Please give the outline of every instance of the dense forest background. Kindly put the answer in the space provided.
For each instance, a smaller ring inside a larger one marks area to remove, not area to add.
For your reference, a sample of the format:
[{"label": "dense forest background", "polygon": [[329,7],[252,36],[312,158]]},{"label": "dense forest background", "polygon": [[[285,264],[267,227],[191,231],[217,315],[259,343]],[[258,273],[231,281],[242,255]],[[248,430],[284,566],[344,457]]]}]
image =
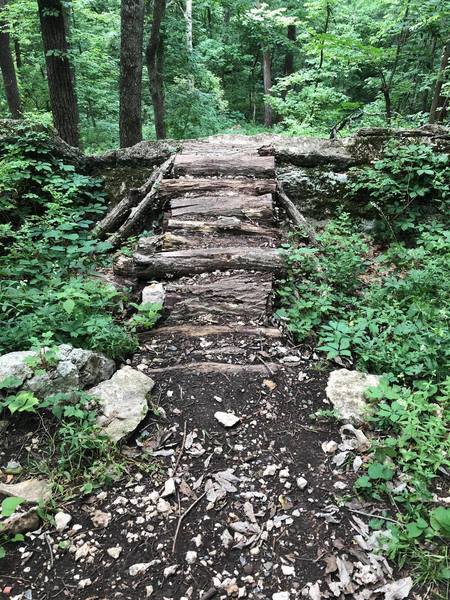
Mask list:
[{"label": "dense forest background", "polygon": [[228,131],[255,133],[269,128],[292,135],[338,135],[363,126],[415,126],[430,122],[448,122],[450,6],[441,0],[271,0],[263,3],[252,0],[89,0],[0,0],[1,20],[0,55],[3,78],[0,100],[0,115],[25,116],[45,122],[53,121],[66,141],[93,151],[157,137],[188,138]]}]

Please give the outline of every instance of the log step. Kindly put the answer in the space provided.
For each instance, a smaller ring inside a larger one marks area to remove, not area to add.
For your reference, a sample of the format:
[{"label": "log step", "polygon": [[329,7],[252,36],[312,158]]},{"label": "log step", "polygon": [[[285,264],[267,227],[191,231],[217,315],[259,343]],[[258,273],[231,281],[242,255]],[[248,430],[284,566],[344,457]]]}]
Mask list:
[{"label": "log step", "polygon": [[170,216],[173,218],[195,219],[196,218],[204,219],[206,217],[233,217],[247,219],[254,222],[271,225],[273,221],[273,201],[271,193],[258,196],[247,196],[243,195],[223,196],[184,196],[180,198],[175,198],[170,201]]},{"label": "log step", "polygon": [[259,226],[252,223],[245,222],[238,218],[220,217],[216,219],[210,219],[202,221],[194,221],[169,218],[165,225],[165,229],[174,233],[183,235],[188,233],[215,234],[232,233],[235,235],[253,235],[259,237],[266,237],[269,239],[280,238],[280,233],[278,229]]},{"label": "log step", "polygon": [[178,373],[193,375],[198,374],[222,374],[227,376],[242,375],[248,375],[252,377],[267,377],[272,375],[284,367],[278,363],[252,364],[235,364],[215,362],[192,362],[165,367],[148,369],[144,372],[150,376],[164,375],[167,376]]},{"label": "log step", "polygon": [[207,194],[220,195],[231,195],[236,194],[257,196],[276,192],[276,183],[275,179],[265,179],[255,180],[247,178],[229,178],[211,177],[209,178],[191,178],[165,179],[161,182],[158,193],[160,198],[167,199],[190,193],[196,196]]},{"label": "log step", "polygon": [[268,273],[235,272],[230,274],[226,273],[214,273],[207,276],[200,276],[193,278],[182,278],[166,286],[166,295],[165,308],[169,311],[169,315],[165,322],[169,325],[185,322],[219,324],[234,322],[246,323],[259,321],[267,318],[272,288],[272,275]]},{"label": "log step", "polygon": [[175,233],[167,232],[159,236],[141,238],[138,242],[137,253],[149,256],[159,251],[165,252],[169,251],[199,248],[218,247],[224,248],[229,247],[235,247],[237,242],[250,247],[275,247],[277,243],[277,239],[263,236],[249,235],[237,235],[234,233],[216,233],[206,234],[201,232],[177,231]]},{"label": "log step", "polygon": [[[140,278],[160,277],[167,275],[190,275],[205,272],[233,270],[239,270],[271,272],[283,272],[285,268],[284,261],[278,250],[273,248],[255,248],[238,246],[226,248],[200,248],[158,253],[148,256],[137,253],[134,254],[134,263],[133,274]],[[118,274],[124,275],[123,270]]]},{"label": "log step", "polygon": [[198,177],[205,176],[210,177],[223,176],[265,178],[269,179],[275,177],[275,158],[272,156],[249,155],[248,153],[237,153],[224,153],[212,154],[208,153],[184,154],[178,154],[175,159],[174,166],[174,176],[177,177],[188,175]]},{"label": "log step", "polygon": [[163,326],[144,332],[139,333],[138,336],[141,343],[151,340],[156,337],[174,337],[178,340],[180,336],[188,338],[195,338],[210,337],[228,335],[233,335],[253,337],[256,339],[262,338],[277,339],[282,338],[283,334],[280,329],[272,327],[263,327],[234,324],[212,325],[196,325],[180,324],[182,325]]}]

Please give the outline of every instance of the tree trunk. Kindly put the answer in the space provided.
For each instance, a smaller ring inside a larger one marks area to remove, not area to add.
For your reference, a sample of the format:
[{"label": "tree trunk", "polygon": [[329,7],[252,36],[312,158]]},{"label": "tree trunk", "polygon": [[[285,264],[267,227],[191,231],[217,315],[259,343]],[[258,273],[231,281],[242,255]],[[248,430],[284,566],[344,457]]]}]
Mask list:
[{"label": "tree trunk", "polygon": [[17,119],[22,116],[22,108],[14,63],[10,45],[10,39],[8,27],[8,23],[4,19],[3,12],[8,0],[0,0],[0,66],[2,73],[6,97],[10,113],[13,118]]},{"label": "tree trunk", "polygon": [[294,71],[294,54],[292,45],[296,42],[296,25],[288,25],[287,30],[287,38],[291,44],[287,51],[285,56],[284,67],[284,75],[287,76],[291,75]]},{"label": "tree trunk", "polygon": [[445,113],[445,100],[441,95],[443,85],[445,77],[445,72],[448,67],[450,54],[450,41],[445,44],[443,49],[440,66],[435,86],[432,103],[430,111],[429,122],[431,124],[441,121]]},{"label": "tree trunk", "polygon": [[146,51],[146,58],[150,87],[150,91],[153,105],[156,135],[157,139],[162,139],[166,138],[165,118],[165,104],[162,69],[163,61],[163,43],[161,33],[161,26],[165,14],[166,4],[166,0],[154,0],[152,27]]},{"label": "tree trunk", "polygon": [[143,36],[144,6],[144,0],[121,0],[121,39],[120,62],[120,147],[127,147],[131,146],[142,140],[142,89],[142,58]]},{"label": "tree trunk", "polygon": [[[263,51],[263,72],[264,92],[265,96],[269,95],[271,90],[272,85],[271,62],[271,57],[269,51]],[[270,128],[273,124],[273,112],[272,108],[265,98],[264,107],[264,125]]]},{"label": "tree trunk", "polygon": [[385,83],[384,83],[381,88],[385,101],[385,105],[386,121],[389,126],[391,125],[392,119],[392,107],[389,86]]},{"label": "tree trunk", "polygon": [[73,146],[79,146],[79,116],[73,74],[69,59],[64,14],[61,0],[38,0],[39,16],[46,63],[50,103],[54,124],[60,136],[69,144]]},{"label": "tree trunk", "polygon": [[193,48],[193,33],[192,28],[193,28],[192,5],[192,0],[186,0],[185,11],[185,16],[186,38],[186,44],[188,55],[192,54]]}]

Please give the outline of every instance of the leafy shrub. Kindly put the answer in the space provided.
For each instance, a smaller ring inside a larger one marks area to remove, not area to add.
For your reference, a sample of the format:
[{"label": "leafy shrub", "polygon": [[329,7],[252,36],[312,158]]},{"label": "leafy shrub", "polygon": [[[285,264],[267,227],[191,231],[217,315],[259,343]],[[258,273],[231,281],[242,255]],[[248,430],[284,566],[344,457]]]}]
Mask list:
[{"label": "leafy shrub", "polygon": [[437,151],[429,145],[421,144],[402,144],[397,141],[392,141],[385,146],[382,157],[370,167],[362,169],[355,169],[349,185],[349,193],[364,202],[369,213],[373,214],[379,219],[380,233],[385,234],[410,232],[427,216],[440,214],[445,217],[450,207],[450,168],[448,155]]},{"label": "leafy shrub", "polygon": [[289,330],[293,332],[300,341],[313,334],[315,328],[327,319],[346,313],[348,307],[354,304],[354,295],[361,284],[359,278],[365,267],[364,253],[368,250],[363,236],[359,233],[347,214],[343,213],[340,217],[326,226],[324,232],[317,238],[321,248],[294,248],[290,246],[285,249],[284,254],[288,267],[288,278],[283,281],[278,293],[281,300],[281,307],[276,313],[278,317],[287,321]]},{"label": "leafy shrub", "polygon": [[94,222],[105,211],[105,201],[99,180],[77,173],[73,166],[54,156],[47,132],[25,124],[18,126],[15,139],[3,140],[0,150],[0,220],[6,221],[0,227],[0,274],[2,281],[0,292],[0,312],[2,324],[0,335],[0,352],[29,348],[32,337],[41,338],[47,332],[53,332],[54,341],[71,343],[101,351],[114,358],[122,357],[136,348],[136,339],[120,324],[122,295],[111,287],[94,281],[88,277],[96,264],[105,262],[105,254],[110,248],[109,244],[91,237],[90,230]]}]

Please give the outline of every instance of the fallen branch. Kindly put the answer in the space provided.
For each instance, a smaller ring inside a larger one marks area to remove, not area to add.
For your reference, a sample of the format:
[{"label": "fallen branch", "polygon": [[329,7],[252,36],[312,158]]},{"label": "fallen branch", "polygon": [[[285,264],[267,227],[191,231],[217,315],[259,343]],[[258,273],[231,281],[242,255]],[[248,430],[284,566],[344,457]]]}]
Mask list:
[{"label": "fallen branch", "polygon": [[308,221],[289,198],[285,192],[281,183],[278,181],[277,188],[277,193],[280,204],[294,224],[295,225],[304,229],[311,244],[317,246],[319,245],[316,232],[312,225]]},{"label": "fallen branch", "polygon": [[172,546],[172,553],[176,552],[175,551],[178,536],[181,526],[182,523],[184,519],[191,511],[203,498],[207,493],[207,491],[206,491],[198,497],[184,512],[179,518]]},{"label": "fallen branch", "polygon": [[93,233],[98,237],[102,238],[107,234],[115,231],[125,220],[129,216],[130,212],[139,202],[144,197],[150,192],[155,182],[157,176],[159,172],[159,168],[155,167],[152,172],[149,179],[139,188],[131,188],[126,196],[115,206],[107,214],[96,226]]},{"label": "fallen branch", "polygon": [[125,221],[120,227],[108,240],[113,247],[117,247],[127,238],[132,234],[141,231],[145,224],[145,217],[148,210],[153,206],[155,199],[158,195],[160,184],[162,180],[172,167],[175,157],[173,156],[168,159],[159,167],[150,190],[131,213]]}]

